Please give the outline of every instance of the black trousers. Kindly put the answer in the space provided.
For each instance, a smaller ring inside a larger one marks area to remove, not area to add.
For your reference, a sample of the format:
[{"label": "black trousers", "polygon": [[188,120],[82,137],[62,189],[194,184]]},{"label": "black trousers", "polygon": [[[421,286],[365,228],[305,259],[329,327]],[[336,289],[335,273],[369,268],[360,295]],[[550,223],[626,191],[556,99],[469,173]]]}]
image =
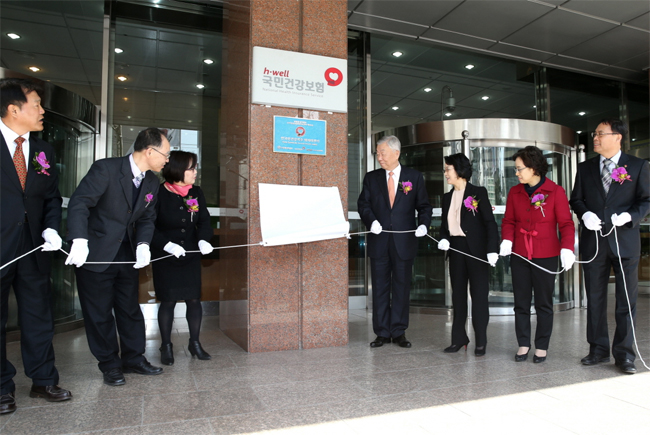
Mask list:
[{"label": "black trousers", "polygon": [[409,324],[410,289],[413,263],[413,259],[407,260],[400,259],[394,244],[393,237],[390,233],[389,248],[386,256],[378,258],[371,258],[373,313],[373,332],[378,336],[389,338],[403,335]]},{"label": "black trousers", "polygon": [[[472,301],[472,322],[475,334],[476,346],[481,347],[487,344],[487,327],[489,320],[489,307],[488,303],[489,283],[489,265],[454,251],[449,250],[449,270],[452,289],[452,301],[454,310],[451,343],[459,345],[468,343],[470,341],[465,328],[468,312],[468,282]],[[466,237],[450,237],[450,247],[469,254],[469,248]]]},{"label": "black trousers", "polygon": [[[535,336],[535,349],[548,350],[553,324],[553,300],[554,286],[556,275],[550,274],[537,268],[518,256],[512,255],[510,259],[514,297],[515,328],[518,344],[523,347],[531,347],[531,315],[530,310],[533,293],[537,319],[537,324]],[[550,271],[558,271],[558,256],[546,258],[532,258],[532,262]]]},{"label": "black trousers", "polygon": [[[75,270],[80,301],[84,319],[89,348],[98,361],[98,367],[102,372],[127,365],[134,365],[143,362],[146,342],[144,318],[138,302],[139,271],[133,268],[133,264],[117,265],[111,265],[103,272],[91,272],[82,267]],[[123,243],[114,261],[134,261],[134,256],[127,243]],[[117,336],[119,332],[119,346]]]},{"label": "black trousers", "polygon": [[[632,323],[636,317],[636,305],[638,293],[638,269],[639,257],[621,259],[623,267],[605,239],[599,238],[600,243],[596,258],[590,263],[583,264],[587,298],[587,339],[590,345],[590,351],[598,355],[609,356],[609,340],[607,318],[607,290],[610,268],[614,268],[615,278],[615,315],[616,327],[612,344],[612,353],[615,359],[619,360],[626,359],[635,360],[635,356],[632,329]],[[625,289],[626,283],[630,306],[628,304]]]},{"label": "black trousers", "polygon": [[[6,327],[8,319],[8,299],[11,286],[17,299],[18,317],[21,333],[21,350],[25,375],[32,379],[33,384],[39,386],[56,385],[59,381],[59,375],[55,365],[55,358],[52,340],[54,333],[54,326],[52,306],[52,295],[49,272],[44,274],[39,271],[34,252],[2,270],[4,274],[0,280],[1,293],[0,306],[0,319],[1,323],[0,342],[1,385],[0,394],[4,395],[14,391],[15,387],[13,379],[16,373],[16,368],[6,357]],[[24,223],[22,231],[21,245],[17,252],[17,257],[35,248],[31,239],[28,224]]]}]

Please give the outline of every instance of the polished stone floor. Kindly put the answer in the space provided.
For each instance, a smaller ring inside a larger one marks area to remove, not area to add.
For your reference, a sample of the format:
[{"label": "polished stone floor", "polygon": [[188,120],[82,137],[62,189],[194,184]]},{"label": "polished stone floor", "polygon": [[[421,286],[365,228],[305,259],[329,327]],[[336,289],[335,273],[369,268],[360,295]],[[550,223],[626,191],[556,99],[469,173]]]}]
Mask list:
[{"label": "polished stone floor", "polygon": [[[206,362],[190,358],[185,350],[188,337],[185,319],[177,319],[174,338],[176,363],[159,376],[126,375],[126,386],[106,387],[89,350],[83,329],[56,335],[55,348],[62,386],[73,391],[74,398],[71,402],[51,403],[28,397],[30,382],[22,373],[16,377],[18,411],[0,417],[1,434],[241,434],[245,433],[390,434],[470,433],[587,434],[645,433],[650,425],[650,374],[637,358],[637,375],[621,375],[612,363],[587,368],[578,362],[587,352],[585,337],[586,311],[578,309],[557,313],[547,362],[540,364],[513,362],[516,347],[512,316],[491,317],[486,357],[475,358],[471,342],[467,352],[446,355],[441,350],[449,344],[451,318],[445,315],[413,314],[407,335],[414,345],[410,350],[391,345],[371,350],[367,344],[373,337],[370,316],[364,311],[350,312],[350,343],[346,347],[253,354],[245,353],[218,330],[216,317],[205,317],[201,342],[214,359]],[[637,336],[641,353],[650,363],[650,297],[641,295],[638,306]],[[155,321],[148,321],[147,358],[154,364],[159,363],[159,340]],[[8,356],[17,366],[21,365],[19,343],[8,343]]]}]

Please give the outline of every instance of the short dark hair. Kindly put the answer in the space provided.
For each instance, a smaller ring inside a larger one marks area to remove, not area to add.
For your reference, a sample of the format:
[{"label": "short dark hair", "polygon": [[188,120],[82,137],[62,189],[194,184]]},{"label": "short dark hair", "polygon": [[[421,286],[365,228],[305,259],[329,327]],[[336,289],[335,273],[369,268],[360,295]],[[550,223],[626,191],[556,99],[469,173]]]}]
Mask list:
[{"label": "short dark hair", "polygon": [[534,146],[526,146],[525,148],[518,151],[511,157],[514,162],[518,158],[520,158],[525,166],[532,169],[535,175],[541,176],[545,176],[548,171],[548,164],[540,149]]},{"label": "short dark hair", "polygon": [[151,146],[158,148],[162,147],[162,138],[165,137],[166,139],[166,135],[161,129],[155,128],[147,128],[147,129],[140,131],[134,143],[134,151],[137,152],[142,151],[146,149]]},{"label": "short dark hair", "polygon": [[27,102],[27,94],[36,91],[39,96],[42,95],[42,90],[41,86],[27,79],[13,78],[7,78],[3,79],[0,79],[0,97],[1,101],[0,110],[0,118],[5,118],[8,113],[8,105],[14,105],[20,107]]},{"label": "short dark hair", "polygon": [[457,176],[466,180],[470,180],[473,172],[472,165],[469,159],[462,153],[452,155],[443,157],[447,165],[452,165],[457,174]]},{"label": "short dark hair", "polygon": [[194,169],[197,165],[198,159],[197,154],[183,151],[171,151],[168,163],[163,167],[162,174],[163,178],[169,183],[181,182],[184,181],[185,175],[185,171],[189,169]]},{"label": "short dark hair", "polygon": [[615,118],[604,118],[598,122],[598,125],[603,124],[609,125],[613,133],[620,134],[622,136],[621,141],[622,142],[624,141],[626,136],[628,133],[628,128],[626,124],[622,120]]}]

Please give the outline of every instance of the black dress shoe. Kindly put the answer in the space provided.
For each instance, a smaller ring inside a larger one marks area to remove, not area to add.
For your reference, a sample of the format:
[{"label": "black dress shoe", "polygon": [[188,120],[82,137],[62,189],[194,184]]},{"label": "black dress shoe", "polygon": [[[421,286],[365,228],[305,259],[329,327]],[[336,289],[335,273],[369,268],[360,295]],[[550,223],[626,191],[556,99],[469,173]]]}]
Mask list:
[{"label": "black dress shoe", "polygon": [[534,355],[533,358],[533,363],[541,363],[545,361],[547,357],[548,356],[540,356]]},{"label": "black dress shoe", "polygon": [[459,351],[460,349],[464,347],[466,352],[467,348],[467,344],[463,344],[457,345],[458,344],[453,344],[443,350],[446,353],[455,353]]},{"label": "black dress shoe", "polygon": [[629,374],[635,374],[637,371],[633,361],[629,359],[624,359],[622,360],[617,360],[615,361],[615,365],[619,368],[622,373]]},{"label": "black dress shoe", "polygon": [[595,365],[602,362],[610,362],[610,357],[608,356],[604,356],[595,354],[590,352],[587,356],[581,359],[581,363],[584,365]]},{"label": "black dress shoe", "polygon": [[188,345],[188,349],[190,353],[193,357],[195,356],[200,360],[210,360],[211,356],[203,349],[199,341],[190,341]]},{"label": "black dress shoe", "polygon": [[59,387],[57,385],[41,386],[32,385],[30,393],[30,397],[35,398],[44,398],[50,402],[57,402],[69,400],[73,397],[70,391]]},{"label": "black dress shoe", "polygon": [[477,346],[475,349],[475,356],[484,356],[486,353],[486,345],[482,346]]},{"label": "black dress shoe", "polygon": [[529,350],[529,351],[524,354],[515,354],[515,358],[514,358],[516,362],[523,362],[527,360],[530,349]]},{"label": "black dress shoe", "polygon": [[152,366],[147,360],[145,360],[137,364],[123,367],[123,373],[134,373],[144,375],[157,375],[162,373],[163,369],[159,367]]},{"label": "black dress shoe", "polygon": [[5,394],[0,396],[0,414],[5,414],[14,412],[16,409],[16,404],[13,391],[12,393]]},{"label": "black dress shoe", "polygon": [[386,337],[377,336],[375,340],[370,343],[370,348],[375,348],[380,347],[391,342],[391,339]]},{"label": "black dress shoe", "polygon": [[161,354],[161,364],[170,366],[174,364],[173,347],[173,343],[168,343],[170,344],[162,344],[159,350],[160,350]]},{"label": "black dress shoe", "polygon": [[392,339],[393,343],[397,343],[400,347],[405,348],[409,348],[412,346],[410,341],[407,340],[404,333],[400,336]]},{"label": "black dress shoe", "polygon": [[104,383],[110,386],[120,386],[125,384],[125,380],[122,369],[118,367],[119,368],[113,368],[108,370],[103,373]]}]

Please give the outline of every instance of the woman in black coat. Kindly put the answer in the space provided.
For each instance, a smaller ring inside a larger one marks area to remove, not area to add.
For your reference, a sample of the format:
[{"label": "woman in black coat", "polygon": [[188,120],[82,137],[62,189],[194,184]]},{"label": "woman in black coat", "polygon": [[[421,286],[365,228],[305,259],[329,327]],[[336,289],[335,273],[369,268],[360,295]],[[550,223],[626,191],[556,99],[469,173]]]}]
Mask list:
[{"label": "woman in black coat", "polygon": [[[471,162],[461,153],[445,157],[445,176],[447,183],[453,185],[453,189],[444,195],[443,200],[441,233],[438,248],[447,251],[450,247],[478,258],[485,259],[494,267],[498,258],[499,233],[486,188],[472,185],[468,182],[472,174]],[[476,338],[475,356],[485,356],[487,340],[487,327],[489,318],[488,291],[489,268],[487,264],[452,250],[448,254],[454,316],[452,327],[452,344],[443,351],[447,353],[457,352],[462,347],[466,348],[469,341],[465,328],[467,317],[467,286],[469,281],[472,300],[472,321]]]},{"label": "woman in black coat", "polygon": [[157,215],[156,227],[152,242],[152,257],[157,258],[170,254],[174,256],[152,263],[154,284],[157,298],[160,302],[158,321],[162,341],[161,350],[161,364],[172,365],[174,361],[171,334],[176,301],[184,300],[186,304],[186,314],[190,335],[188,349],[191,355],[203,360],[212,358],[202,347],[199,341],[200,326],[202,318],[201,293],[201,257],[194,252],[186,255],[186,251],[200,251],[203,255],[211,253],[213,248],[209,241],[213,234],[209,214],[204,196],[200,187],[194,185],[197,173],[197,154],[174,150],[162,172],[165,182],[159,191],[159,197],[156,203]]}]

